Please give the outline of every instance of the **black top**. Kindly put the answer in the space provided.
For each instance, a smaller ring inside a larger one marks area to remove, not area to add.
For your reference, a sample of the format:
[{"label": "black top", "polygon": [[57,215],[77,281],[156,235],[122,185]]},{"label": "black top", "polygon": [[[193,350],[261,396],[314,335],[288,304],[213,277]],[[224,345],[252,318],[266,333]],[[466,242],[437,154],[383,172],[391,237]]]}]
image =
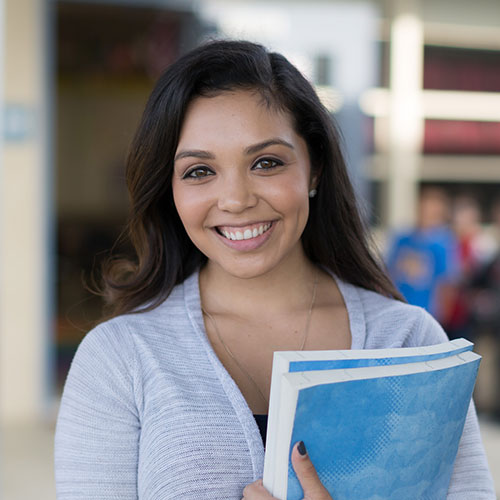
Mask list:
[{"label": "black top", "polygon": [[265,448],[266,440],[267,427],[268,419],[268,415],[266,414],[254,414],[254,416],[262,438],[264,446]]}]

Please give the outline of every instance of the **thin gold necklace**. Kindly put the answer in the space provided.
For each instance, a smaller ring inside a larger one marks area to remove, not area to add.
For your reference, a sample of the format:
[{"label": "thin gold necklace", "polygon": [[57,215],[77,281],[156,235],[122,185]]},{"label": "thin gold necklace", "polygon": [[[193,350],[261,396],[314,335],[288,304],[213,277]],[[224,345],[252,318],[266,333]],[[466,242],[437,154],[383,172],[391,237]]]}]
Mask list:
[{"label": "thin gold necklace", "polygon": [[[202,305],[202,311],[212,323],[218,339],[229,356],[253,385],[256,389],[267,406],[268,405],[268,401],[255,381],[248,371],[243,367],[229,348],[224,341],[221,335],[214,317],[205,310]],[[318,282],[318,274],[316,274],[310,306],[308,311],[306,325],[304,330],[303,339],[300,348],[297,350],[303,350],[305,346],[309,334],[309,330],[312,313],[314,307]]]}]

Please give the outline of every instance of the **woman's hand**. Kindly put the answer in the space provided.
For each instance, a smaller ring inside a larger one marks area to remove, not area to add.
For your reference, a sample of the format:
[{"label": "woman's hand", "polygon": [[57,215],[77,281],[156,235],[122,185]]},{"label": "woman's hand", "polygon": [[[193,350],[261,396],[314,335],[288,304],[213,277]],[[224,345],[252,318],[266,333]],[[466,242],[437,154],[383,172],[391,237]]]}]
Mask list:
[{"label": "woman's hand", "polygon": [[[304,500],[333,500],[319,479],[315,469],[307,453],[304,443],[301,441],[294,446],[292,453],[292,464],[304,492]],[[276,500],[264,487],[261,479],[246,486],[243,492],[243,496],[242,500]]]}]

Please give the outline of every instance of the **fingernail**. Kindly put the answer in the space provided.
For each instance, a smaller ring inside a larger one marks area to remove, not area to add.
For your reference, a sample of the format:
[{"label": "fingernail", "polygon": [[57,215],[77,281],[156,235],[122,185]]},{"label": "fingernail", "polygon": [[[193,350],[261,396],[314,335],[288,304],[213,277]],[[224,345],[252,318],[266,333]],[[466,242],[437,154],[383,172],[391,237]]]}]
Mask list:
[{"label": "fingernail", "polygon": [[301,456],[305,456],[307,453],[306,447],[303,441],[300,441],[297,447],[297,449],[299,453]]}]

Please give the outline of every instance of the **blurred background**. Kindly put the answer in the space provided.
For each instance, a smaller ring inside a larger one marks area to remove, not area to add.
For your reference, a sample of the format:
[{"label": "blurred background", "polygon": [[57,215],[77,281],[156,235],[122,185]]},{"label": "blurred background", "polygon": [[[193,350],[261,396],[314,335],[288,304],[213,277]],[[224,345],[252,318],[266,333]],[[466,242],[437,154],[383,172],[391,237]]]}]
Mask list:
[{"label": "blurred background", "polygon": [[87,331],[99,320],[102,302],[88,291],[92,272],[124,228],[127,215],[127,194],[124,179],[125,155],[149,92],[160,73],[181,54],[205,40],[223,37],[252,39],[284,54],[307,75],[342,128],[350,172],[364,215],[392,275],[409,301],[428,307],[452,337],[466,337],[474,341],[483,359],[475,394],[485,446],[496,483],[500,489],[500,9],[499,0],[312,0],[86,0],[0,0],[0,499],[55,499],[52,462],[54,425],[61,391],[75,349]]}]

